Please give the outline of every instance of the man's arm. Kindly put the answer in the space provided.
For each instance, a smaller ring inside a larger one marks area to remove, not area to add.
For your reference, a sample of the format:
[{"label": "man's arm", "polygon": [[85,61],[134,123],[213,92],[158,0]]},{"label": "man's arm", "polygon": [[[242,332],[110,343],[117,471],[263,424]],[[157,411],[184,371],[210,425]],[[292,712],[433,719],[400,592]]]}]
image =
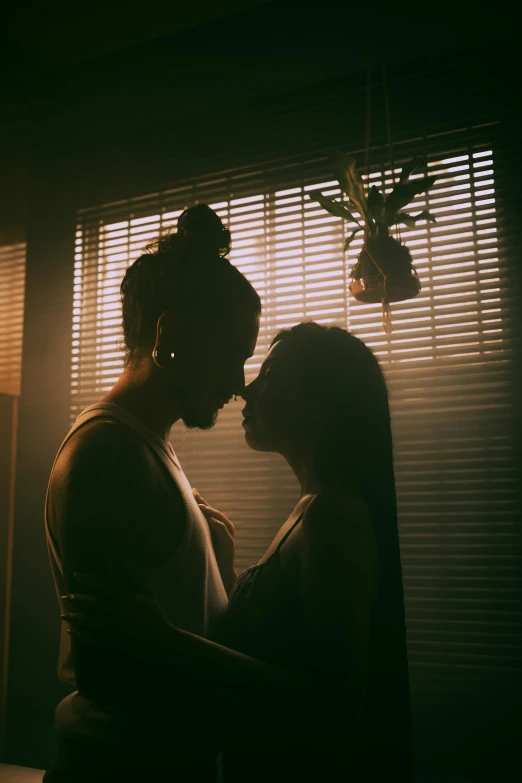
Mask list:
[{"label": "man's arm", "polygon": [[[173,526],[179,520],[179,528],[171,542],[173,546],[182,538],[184,520],[184,507],[180,496],[166,493],[165,478],[146,445],[127,428],[116,423],[106,422],[86,427],[74,436],[59,458],[53,477],[51,500],[67,590],[72,593],[80,588],[73,576],[74,572],[92,572],[112,579],[121,585],[139,592],[146,591],[146,576],[154,567],[154,557],[160,556],[145,545],[151,529],[157,522],[153,517],[165,511]],[[71,640],[77,687],[85,697],[98,702],[124,702],[131,696],[138,697],[141,690],[146,693],[154,686],[151,666],[134,655],[101,650],[89,644]]]},{"label": "man's arm", "polygon": [[[377,552],[369,514],[363,502],[356,498],[331,498],[319,496],[308,509],[303,520],[302,535],[301,593],[307,634],[307,661],[305,666],[284,668],[255,659],[168,624],[156,625],[157,636],[142,652],[165,674],[170,670],[183,672],[189,681],[200,682],[209,705],[208,714],[214,716],[211,701],[214,697],[222,719],[214,729],[224,746],[235,749],[266,743],[299,743],[308,742],[345,745],[349,742],[357,743],[357,733],[359,698],[364,692],[369,637],[370,607],[376,592],[378,573]],[[99,583],[99,590],[116,599],[112,628],[117,628],[118,618],[142,611],[149,612],[151,608],[139,602],[130,594],[115,597],[110,586]],[[248,724],[237,726],[237,704],[246,699],[257,704]],[[114,630],[105,629],[102,643],[110,646],[118,643]],[[118,611],[118,600],[123,601],[128,611]],[[89,639],[90,634],[79,626],[78,633]],[[263,706],[270,707],[270,718],[265,718]],[[90,637],[99,642],[99,632]],[[89,608],[84,602],[81,611]]]}]

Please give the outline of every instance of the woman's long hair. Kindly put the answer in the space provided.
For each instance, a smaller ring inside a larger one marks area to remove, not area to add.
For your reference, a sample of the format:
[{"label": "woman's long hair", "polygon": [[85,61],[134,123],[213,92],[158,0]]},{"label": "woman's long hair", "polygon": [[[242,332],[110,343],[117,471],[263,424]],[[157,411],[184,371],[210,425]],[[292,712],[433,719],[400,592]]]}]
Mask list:
[{"label": "woman's long hair", "polygon": [[280,332],[271,344],[283,341],[291,343],[300,368],[299,392],[319,414],[321,425],[320,439],[316,454],[316,471],[323,485],[341,485],[357,488],[370,508],[377,499],[379,507],[385,507],[388,516],[395,519],[396,513],[392,437],[387,389],[380,365],[371,350],[359,339],[342,328],[308,322]]},{"label": "woman's long hair", "polygon": [[[360,493],[370,511],[380,559],[380,589],[372,608],[371,643],[368,681],[371,687],[368,705],[371,715],[371,725],[377,730],[381,719],[381,732],[388,735],[392,724],[397,734],[395,739],[391,738],[390,753],[401,753],[406,769],[409,763],[411,729],[403,586],[398,529],[391,426],[387,387],[380,365],[370,349],[359,339],[342,328],[311,323],[300,324],[277,335],[273,343],[283,340],[291,343],[300,368],[299,392],[310,401],[311,410],[318,411],[324,430],[320,439],[316,456],[317,472],[323,486],[345,486]],[[383,704],[394,710],[394,717],[380,713]]]}]

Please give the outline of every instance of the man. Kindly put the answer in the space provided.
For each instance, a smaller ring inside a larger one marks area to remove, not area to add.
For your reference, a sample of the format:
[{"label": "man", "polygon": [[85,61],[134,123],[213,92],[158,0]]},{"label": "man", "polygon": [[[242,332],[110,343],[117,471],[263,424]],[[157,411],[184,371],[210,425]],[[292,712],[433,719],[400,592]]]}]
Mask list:
[{"label": "man", "polygon": [[[226,587],[234,580],[231,566],[217,561],[208,524],[199,509],[170,442],[170,429],[181,418],[187,427],[211,428],[221,406],[244,389],[244,362],[254,351],[259,326],[260,300],[252,286],[226,258],[231,236],[212,209],[200,204],[182,213],[177,232],[162,238],[128,269],[121,286],[126,365],[120,380],[101,401],[83,411],[60,448],[51,475],[46,506],[46,531],[54,580],[60,598],[78,588],[74,573],[97,572],[145,595],[155,594],[169,620],[180,628],[207,637],[227,606]],[[59,675],[79,689],[60,703],[56,711],[57,753],[45,781],[130,780],[215,780],[215,748],[212,744],[212,697],[182,673],[176,680],[143,659],[109,652],[72,639],[64,628],[60,645]]]}]

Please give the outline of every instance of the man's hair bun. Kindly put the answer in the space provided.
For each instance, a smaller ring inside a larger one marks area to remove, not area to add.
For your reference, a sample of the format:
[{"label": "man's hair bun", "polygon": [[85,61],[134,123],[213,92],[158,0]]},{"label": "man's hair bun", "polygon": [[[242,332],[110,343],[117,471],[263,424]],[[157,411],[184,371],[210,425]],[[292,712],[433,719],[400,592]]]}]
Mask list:
[{"label": "man's hair bun", "polygon": [[205,204],[199,204],[185,210],[178,219],[177,228],[178,235],[182,237],[194,247],[223,257],[227,255],[230,250],[231,237],[230,232],[223,224],[217,213]]},{"label": "man's hair bun", "polygon": [[128,360],[140,346],[152,347],[155,339],[158,319],[162,313],[168,310],[197,313],[200,321],[210,314],[227,312],[231,302],[249,306],[257,317],[262,309],[259,296],[250,283],[226,257],[230,249],[231,235],[216,213],[207,205],[199,204],[184,211],[179,217],[177,230],[161,235],[147,246],[145,250],[126,271],[121,287],[124,343]]}]

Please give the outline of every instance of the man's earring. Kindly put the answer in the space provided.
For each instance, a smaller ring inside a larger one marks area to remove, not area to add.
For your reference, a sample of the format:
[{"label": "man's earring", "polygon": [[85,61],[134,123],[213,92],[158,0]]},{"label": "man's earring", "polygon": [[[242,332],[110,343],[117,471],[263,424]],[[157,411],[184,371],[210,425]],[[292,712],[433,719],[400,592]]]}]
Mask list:
[{"label": "man's earring", "polygon": [[170,370],[172,366],[175,356],[174,352],[169,351],[164,345],[157,345],[154,349],[152,355],[153,360],[156,365],[157,366],[162,369]]}]

